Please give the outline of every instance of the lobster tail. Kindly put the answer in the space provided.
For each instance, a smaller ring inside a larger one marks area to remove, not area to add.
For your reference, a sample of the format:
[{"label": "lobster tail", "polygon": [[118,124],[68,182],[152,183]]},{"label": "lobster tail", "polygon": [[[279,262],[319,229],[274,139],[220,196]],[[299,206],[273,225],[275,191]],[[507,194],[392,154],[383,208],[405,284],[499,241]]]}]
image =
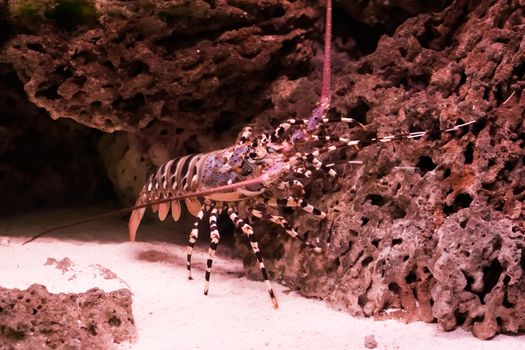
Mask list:
[{"label": "lobster tail", "polygon": [[196,198],[189,198],[185,199],[185,204],[190,214],[194,216],[197,216],[200,210],[202,205],[200,201]]},{"label": "lobster tail", "polygon": [[129,236],[131,241],[135,241],[136,233],[143,217],[144,216],[145,208],[141,208],[139,209],[135,209],[132,213],[128,224]]},{"label": "lobster tail", "polygon": [[[128,225],[129,236],[131,241],[135,241],[136,234],[141,221],[144,215],[146,208],[142,207],[143,208],[137,208],[132,211]],[[139,206],[144,205],[147,201],[147,195],[141,193],[138,198],[135,206]]]},{"label": "lobster tail", "polygon": [[158,210],[159,219],[162,221],[164,221],[169,213],[170,207],[170,203],[168,202],[163,203],[159,204],[159,212]]},{"label": "lobster tail", "polygon": [[181,213],[181,206],[179,201],[178,200],[175,200],[171,201],[171,211],[173,220],[176,222],[180,219]]}]

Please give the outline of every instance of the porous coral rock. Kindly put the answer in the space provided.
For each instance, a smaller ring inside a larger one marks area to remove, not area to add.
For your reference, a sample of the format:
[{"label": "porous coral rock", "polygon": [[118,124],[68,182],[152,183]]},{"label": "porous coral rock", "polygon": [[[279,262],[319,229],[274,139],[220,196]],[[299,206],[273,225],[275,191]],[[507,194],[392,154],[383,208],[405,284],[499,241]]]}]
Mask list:
[{"label": "porous coral rock", "polygon": [[[308,296],[326,299],[333,306],[357,315],[437,322],[447,331],[462,326],[478,337],[488,339],[501,332],[516,334],[525,331],[525,254],[523,197],[525,188],[523,173],[525,164],[524,137],[523,56],[523,8],[519,1],[498,1],[474,3],[466,1],[454,1],[445,10],[410,17],[392,35],[380,37],[373,53],[362,57],[348,57],[333,76],[333,112],[356,119],[379,136],[426,130],[435,130],[422,140],[368,145],[358,151],[347,149],[336,152],[330,160],[358,159],[364,162],[363,166],[347,166],[339,169],[339,182],[320,175],[307,186],[307,200],[328,212],[328,220],[322,221],[298,212],[287,216],[300,232],[324,247],[324,254],[317,255],[297,242],[288,240],[281,244],[272,234],[263,236],[261,250],[267,254],[265,262],[278,280]],[[358,137],[364,132],[359,126],[351,129],[329,126],[326,133]],[[456,132],[440,134],[435,131],[474,120],[479,122]],[[247,258],[248,275],[258,279],[259,270],[253,258]],[[260,224],[255,228],[258,233],[275,231],[271,225]]]},{"label": "porous coral rock", "polygon": [[106,293],[96,287],[83,293],[61,293],[57,294],[49,293],[43,285],[32,285],[25,290],[0,288],[0,347],[11,349],[34,349],[53,348],[82,349],[86,348],[95,349],[109,348],[117,344],[133,341],[136,337],[136,331],[131,308],[132,300],[130,291],[124,289]]}]

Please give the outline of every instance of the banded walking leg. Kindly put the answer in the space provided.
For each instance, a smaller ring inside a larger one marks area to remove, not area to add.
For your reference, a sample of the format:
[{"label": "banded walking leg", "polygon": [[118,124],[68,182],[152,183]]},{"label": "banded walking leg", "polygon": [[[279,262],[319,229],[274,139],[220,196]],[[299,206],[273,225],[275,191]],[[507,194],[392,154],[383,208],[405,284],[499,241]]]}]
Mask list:
[{"label": "banded walking leg", "polygon": [[[287,131],[293,126],[306,127],[308,124],[308,119],[298,119],[292,118],[286,120],[280,124],[276,127],[274,133],[270,137],[272,141],[276,141]],[[340,122],[345,123],[350,126],[353,124],[361,126],[362,128],[366,128],[356,120],[352,118],[342,117],[333,117],[329,118],[326,117],[319,119],[319,123],[316,127],[316,129],[325,124],[336,122]]]},{"label": "banded walking leg", "polygon": [[272,302],[274,308],[278,308],[278,303],[273,290],[271,286],[266,268],[265,268],[261,253],[259,249],[257,240],[254,234],[253,228],[238,216],[238,215],[232,208],[228,208],[228,214],[231,220],[237,228],[241,229],[248,238],[254,254],[258,262],[260,270],[262,275]]},{"label": "banded walking leg", "polygon": [[263,207],[258,207],[258,209],[248,208],[248,210],[254,217],[267,220],[279,225],[285,230],[288,235],[298,240],[308,247],[314,249],[315,252],[320,252],[321,248],[305,240],[305,238],[299,235],[297,231],[291,226],[285,218],[281,216],[268,213],[267,209],[264,205]]},{"label": "banded walking leg", "polygon": [[210,247],[208,251],[209,256],[207,262],[205,276],[205,280],[204,295],[207,295],[209,290],[209,280],[210,280],[213,258],[216,252],[217,247],[219,243],[220,235],[217,225],[217,221],[218,217],[222,210],[215,207],[213,207],[210,213],[209,219],[210,237],[211,238]]},{"label": "banded walking leg", "polygon": [[188,279],[191,280],[193,279],[191,273],[191,261],[193,248],[196,241],[198,237],[198,231],[199,225],[204,215],[210,208],[210,206],[205,204],[201,208],[201,209],[198,213],[195,221],[189,235],[189,239],[187,247],[187,261]]},{"label": "banded walking leg", "polygon": [[299,192],[299,196],[304,196],[305,194],[304,186],[300,181],[296,180],[289,180],[287,181],[283,181],[278,184],[278,189],[282,190],[284,191],[289,190],[293,187]]},{"label": "banded walking leg", "polygon": [[285,218],[281,216],[268,213],[267,208],[258,206],[258,209],[248,208],[248,212],[255,217],[259,219],[267,220],[279,225],[286,231],[286,233],[294,238],[298,238],[298,233],[288,222]]},{"label": "banded walking leg", "polygon": [[295,208],[300,207],[304,211],[308,213],[312,214],[321,218],[326,218],[326,213],[308,203],[304,200],[300,198],[294,198],[292,195],[287,198],[280,199],[268,198],[264,199],[264,203],[272,207],[288,207]]}]

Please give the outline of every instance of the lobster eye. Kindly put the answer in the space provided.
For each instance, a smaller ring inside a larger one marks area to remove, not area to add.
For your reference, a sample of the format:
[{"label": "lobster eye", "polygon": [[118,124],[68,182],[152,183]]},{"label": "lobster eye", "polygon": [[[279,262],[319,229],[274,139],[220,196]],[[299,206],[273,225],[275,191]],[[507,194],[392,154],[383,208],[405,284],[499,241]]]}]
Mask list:
[{"label": "lobster eye", "polygon": [[255,159],[261,159],[267,156],[267,151],[265,147],[259,147],[257,150],[257,157],[256,155]]},{"label": "lobster eye", "polygon": [[252,163],[254,163],[258,160],[260,160],[266,157],[267,153],[267,151],[265,147],[258,147],[257,149],[253,151],[248,154],[248,161]]}]

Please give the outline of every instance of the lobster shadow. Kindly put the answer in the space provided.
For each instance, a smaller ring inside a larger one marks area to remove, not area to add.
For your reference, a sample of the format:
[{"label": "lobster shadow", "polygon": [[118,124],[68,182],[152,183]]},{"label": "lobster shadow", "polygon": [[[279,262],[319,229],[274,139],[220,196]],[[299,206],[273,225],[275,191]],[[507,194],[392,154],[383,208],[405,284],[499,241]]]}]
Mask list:
[{"label": "lobster shadow", "polygon": [[[173,253],[166,251],[166,248],[162,249],[151,248],[147,248],[135,253],[135,257],[139,262],[158,264],[163,264],[172,267],[182,268],[186,271],[186,253],[181,253],[179,249],[175,248]],[[214,259],[213,274],[232,275],[240,277],[244,276],[244,271],[241,264],[232,270],[231,263],[231,248],[224,247],[224,248],[217,251],[217,254]],[[205,272],[207,256],[206,250],[201,249],[205,247],[195,247],[192,262],[192,270],[198,274]]]},{"label": "lobster shadow", "polygon": [[183,257],[177,255],[172,253],[168,253],[168,252],[155,249],[149,249],[140,252],[136,255],[136,259],[143,262],[154,263],[160,263],[177,266],[183,266],[186,262]]}]

